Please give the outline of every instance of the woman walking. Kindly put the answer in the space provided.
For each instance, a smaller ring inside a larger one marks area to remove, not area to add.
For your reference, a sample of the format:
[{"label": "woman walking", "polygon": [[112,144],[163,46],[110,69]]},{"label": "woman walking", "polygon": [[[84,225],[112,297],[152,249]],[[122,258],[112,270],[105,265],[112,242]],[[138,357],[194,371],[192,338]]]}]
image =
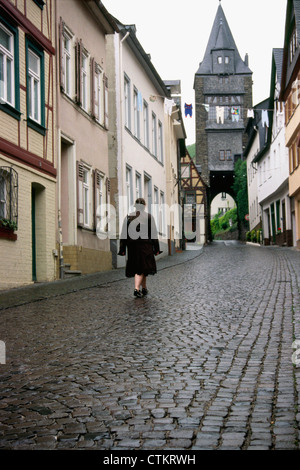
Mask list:
[{"label": "woman walking", "polygon": [[127,216],[124,221],[122,231],[120,242],[120,249],[118,255],[125,256],[127,248],[127,260],[125,272],[126,277],[134,277],[134,296],[139,297],[145,296],[148,292],[146,283],[148,275],[153,275],[157,272],[155,256],[161,253],[158,238],[156,225],[153,216],[145,211],[146,204],[144,199],[138,198],[135,203],[136,212]]}]

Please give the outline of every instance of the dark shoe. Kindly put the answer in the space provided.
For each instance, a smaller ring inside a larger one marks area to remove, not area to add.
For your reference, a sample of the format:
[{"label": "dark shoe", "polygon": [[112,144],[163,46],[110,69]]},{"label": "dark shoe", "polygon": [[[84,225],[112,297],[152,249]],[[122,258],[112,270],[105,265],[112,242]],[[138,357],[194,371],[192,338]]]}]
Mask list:
[{"label": "dark shoe", "polygon": [[148,289],[144,288],[142,288],[142,292],[143,296],[146,296],[148,293]]},{"label": "dark shoe", "polygon": [[134,291],[134,296],[139,298],[143,297],[142,293],[138,290],[136,288]]}]

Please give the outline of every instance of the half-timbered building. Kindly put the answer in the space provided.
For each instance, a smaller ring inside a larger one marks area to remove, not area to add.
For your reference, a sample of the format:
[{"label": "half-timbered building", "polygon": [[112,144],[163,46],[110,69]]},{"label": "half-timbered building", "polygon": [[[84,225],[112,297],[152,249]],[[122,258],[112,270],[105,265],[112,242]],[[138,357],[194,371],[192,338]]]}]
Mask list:
[{"label": "half-timbered building", "polygon": [[207,187],[195,163],[187,151],[185,155],[181,160],[181,170],[180,185],[183,209],[183,239],[201,244],[205,244],[207,241],[208,228],[207,207]]},{"label": "half-timbered building", "polygon": [[56,95],[55,82],[56,78],[55,57],[55,7],[54,0],[45,1],[39,0],[0,0],[0,250],[1,254],[0,277],[1,287],[10,287],[37,281],[51,280],[55,278],[56,245],[55,238],[56,169],[55,133]]}]

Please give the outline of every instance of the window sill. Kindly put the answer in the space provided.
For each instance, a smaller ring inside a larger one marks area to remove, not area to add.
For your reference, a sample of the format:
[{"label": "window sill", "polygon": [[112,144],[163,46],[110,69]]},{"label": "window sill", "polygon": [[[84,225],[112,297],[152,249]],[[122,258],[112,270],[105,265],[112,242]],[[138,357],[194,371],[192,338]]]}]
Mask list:
[{"label": "window sill", "polygon": [[36,3],[39,8],[41,8],[42,11],[45,4],[45,1],[43,0],[33,0],[34,2],[35,3]]},{"label": "window sill", "polygon": [[19,121],[21,120],[21,115],[22,113],[12,106],[7,103],[0,103],[0,110],[1,110],[8,114]]},{"label": "window sill", "polygon": [[29,118],[28,117],[27,122],[28,127],[29,127],[44,136],[46,135],[46,131],[47,129],[45,127]]}]

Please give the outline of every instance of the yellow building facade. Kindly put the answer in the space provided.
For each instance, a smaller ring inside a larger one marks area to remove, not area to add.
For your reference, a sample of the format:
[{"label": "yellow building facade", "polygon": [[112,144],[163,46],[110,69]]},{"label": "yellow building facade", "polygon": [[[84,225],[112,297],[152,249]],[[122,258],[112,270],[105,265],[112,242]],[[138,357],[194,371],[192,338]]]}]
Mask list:
[{"label": "yellow building facade", "polygon": [[12,287],[37,281],[47,281],[55,279],[57,259],[55,226],[56,214],[56,96],[55,31],[55,1],[27,0],[0,0],[0,73],[1,77],[0,96],[0,250],[1,254],[0,277],[0,288]]}]

